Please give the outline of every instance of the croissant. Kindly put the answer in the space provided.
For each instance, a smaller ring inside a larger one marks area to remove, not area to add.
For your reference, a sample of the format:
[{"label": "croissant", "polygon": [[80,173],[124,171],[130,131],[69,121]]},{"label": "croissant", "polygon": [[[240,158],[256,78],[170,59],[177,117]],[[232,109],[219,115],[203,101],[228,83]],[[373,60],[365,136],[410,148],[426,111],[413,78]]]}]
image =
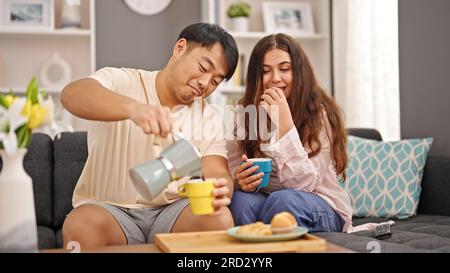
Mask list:
[{"label": "croissant", "polygon": [[257,222],[255,223],[241,226],[236,232],[236,234],[245,235],[272,235],[272,232],[269,226],[263,225],[265,224],[261,222]]}]

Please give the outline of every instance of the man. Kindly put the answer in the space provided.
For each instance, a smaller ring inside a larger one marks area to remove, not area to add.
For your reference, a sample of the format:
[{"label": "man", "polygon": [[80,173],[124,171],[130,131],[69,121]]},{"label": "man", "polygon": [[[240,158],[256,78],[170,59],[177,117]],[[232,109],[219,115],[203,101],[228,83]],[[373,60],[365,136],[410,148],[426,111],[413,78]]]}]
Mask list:
[{"label": "man", "polygon": [[[159,233],[228,229],[234,225],[228,206],[233,190],[233,183],[230,177],[227,162],[223,126],[213,126],[212,138],[193,141],[200,150],[202,157],[202,176],[209,178],[216,178],[213,205],[215,209],[214,214],[201,216],[193,215],[186,199],[180,199],[177,193],[177,184],[171,183],[166,190],[153,200],[143,200],[133,186],[128,173],[130,168],[157,157],[161,149],[170,145],[171,140],[167,137],[174,125],[184,130],[189,130],[198,125],[186,126],[192,123],[194,97],[202,98],[201,124],[224,124],[219,114],[209,105],[203,99],[210,95],[223,79],[230,79],[236,67],[238,56],[237,46],[231,35],[217,25],[198,23],[189,26],[182,31],[164,70],[152,72],[132,69],[102,68],[88,78],[75,81],[64,88],[61,95],[61,102],[70,112],[79,117],[94,121],[88,133],[88,143],[89,155],[73,195],[74,210],[67,216],[63,226],[63,237],[65,246],[70,240],[79,242],[82,248],[110,245],[134,244],[152,242],[154,234]],[[154,139],[158,135],[162,140],[161,147],[154,145]]]}]

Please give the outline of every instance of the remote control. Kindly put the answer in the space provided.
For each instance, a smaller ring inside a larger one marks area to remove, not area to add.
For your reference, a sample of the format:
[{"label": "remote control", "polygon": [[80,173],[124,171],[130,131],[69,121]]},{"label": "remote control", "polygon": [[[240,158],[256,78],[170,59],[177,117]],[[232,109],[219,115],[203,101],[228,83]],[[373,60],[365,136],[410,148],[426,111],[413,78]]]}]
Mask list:
[{"label": "remote control", "polygon": [[391,228],[390,230],[391,225],[388,223],[384,223],[377,226],[376,225],[375,232],[375,238],[379,240],[383,240],[388,238],[391,237]]}]

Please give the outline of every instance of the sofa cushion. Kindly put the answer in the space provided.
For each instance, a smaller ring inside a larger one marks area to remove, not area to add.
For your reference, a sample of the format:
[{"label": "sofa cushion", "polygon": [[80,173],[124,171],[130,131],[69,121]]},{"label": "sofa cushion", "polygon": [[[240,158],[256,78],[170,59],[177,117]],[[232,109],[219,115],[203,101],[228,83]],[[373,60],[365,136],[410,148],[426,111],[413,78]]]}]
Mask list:
[{"label": "sofa cushion", "polygon": [[55,248],[57,247],[55,233],[51,228],[44,226],[37,225],[38,239],[38,248],[41,249],[48,249]]},{"label": "sofa cushion", "polygon": [[[425,166],[421,185],[422,189],[418,209],[418,213],[436,215],[445,215],[450,216],[450,196],[450,156],[428,156]],[[376,129],[356,128],[349,128],[347,134],[364,138],[378,140],[382,140],[380,133]]]},{"label": "sofa cushion", "polygon": [[31,176],[33,183],[34,198],[37,224],[51,227],[53,216],[53,141],[48,135],[40,133],[34,133],[32,137],[30,146],[28,147],[28,151],[24,159],[24,168],[29,175]]},{"label": "sofa cushion", "polygon": [[87,144],[87,132],[76,132],[72,133],[63,133],[54,138],[54,157],[55,161],[54,168],[54,205],[53,209],[54,213],[54,229],[57,230],[61,228],[66,216],[72,209],[72,197],[74,189],[83,169],[88,155]]},{"label": "sofa cushion", "polygon": [[[337,233],[335,232],[323,233],[316,234],[324,238],[328,241],[342,246],[358,252],[369,252],[376,251],[379,245],[379,251],[383,253],[396,252],[450,252],[450,217],[446,216],[442,216],[419,214],[416,216],[401,220],[396,220],[396,222],[391,228],[392,237],[384,240],[378,240],[374,238],[374,231],[364,231],[352,233]],[[354,218],[352,224],[357,225],[370,222],[383,222],[389,220],[381,218],[364,218],[360,219]]]},{"label": "sofa cushion", "polygon": [[384,142],[349,136],[348,141],[349,164],[346,171],[347,175],[347,180],[342,184],[349,194],[351,198],[354,215],[362,217],[366,216],[387,217],[405,218],[415,214],[417,210],[421,190],[420,185],[422,178],[424,165],[432,142],[432,138],[420,139],[413,139],[389,142]]},{"label": "sofa cushion", "polygon": [[59,248],[63,248],[63,242],[62,229],[60,229],[56,231],[56,247]]}]

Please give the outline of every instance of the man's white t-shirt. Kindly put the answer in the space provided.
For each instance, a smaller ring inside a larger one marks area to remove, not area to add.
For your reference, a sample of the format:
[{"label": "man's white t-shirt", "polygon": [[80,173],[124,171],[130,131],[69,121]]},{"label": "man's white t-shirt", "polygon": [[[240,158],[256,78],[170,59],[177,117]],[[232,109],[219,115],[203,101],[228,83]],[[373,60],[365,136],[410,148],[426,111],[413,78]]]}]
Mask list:
[{"label": "man's white t-shirt", "polygon": [[[73,198],[73,206],[77,207],[83,204],[94,202],[103,202],[129,208],[142,208],[159,206],[171,203],[180,198],[176,191],[181,181],[171,182],[164,192],[151,201],[143,200],[134,187],[129,174],[129,169],[146,161],[156,158],[163,149],[173,142],[170,138],[163,139],[160,146],[153,144],[154,136],[145,134],[131,119],[115,122],[105,122],[91,121],[88,133],[88,156],[85,166],[74,191]],[[200,110],[193,105],[185,105],[173,114],[174,123],[191,142],[198,147],[202,156],[215,155],[227,158],[224,123],[219,111],[215,109],[204,100],[199,100],[201,106]],[[156,92],[155,81],[158,71],[153,72],[126,68],[111,68],[107,67],[99,70],[90,76],[111,91],[121,95],[130,97],[142,103],[160,106],[160,101]]]}]

